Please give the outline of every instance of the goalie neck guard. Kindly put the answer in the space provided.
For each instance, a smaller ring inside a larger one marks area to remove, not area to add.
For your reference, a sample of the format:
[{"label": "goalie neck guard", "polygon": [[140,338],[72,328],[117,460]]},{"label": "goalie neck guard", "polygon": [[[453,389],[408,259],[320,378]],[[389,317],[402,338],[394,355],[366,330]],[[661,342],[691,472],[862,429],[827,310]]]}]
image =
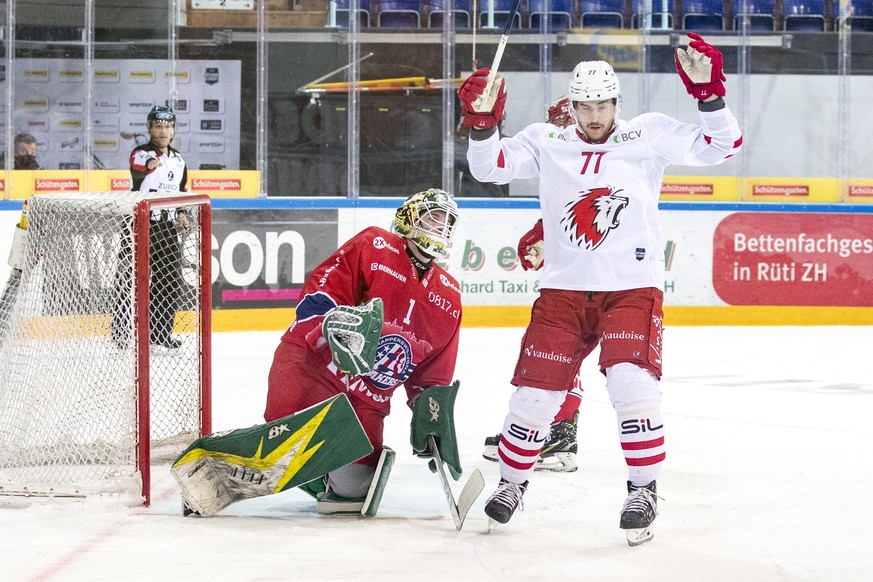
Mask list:
[{"label": "goalie neck guard", "polygon": [[410,240],[425,254],[430,257],[445,256],[451,244],[458,218],[458,207],[450,195],[442,190],[433,188],[410,196],[396,212],[392,228],[395,233]]}]

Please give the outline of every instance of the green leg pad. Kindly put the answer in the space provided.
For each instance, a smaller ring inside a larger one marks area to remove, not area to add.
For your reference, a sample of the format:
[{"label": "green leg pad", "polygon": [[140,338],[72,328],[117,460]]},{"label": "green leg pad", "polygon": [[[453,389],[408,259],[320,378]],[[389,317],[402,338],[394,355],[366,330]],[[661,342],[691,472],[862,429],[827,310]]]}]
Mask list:
[{"label": "green leg pad", "polygon": [[235,501],[277,493],[309,483],[329,472],[365,456],[373,450],[346,395],[340,394],[302,411],[262,425],[209,435],[196,440],[173,464],[171,472],[180,485],[183,501],[197,514],[209,517]]}]

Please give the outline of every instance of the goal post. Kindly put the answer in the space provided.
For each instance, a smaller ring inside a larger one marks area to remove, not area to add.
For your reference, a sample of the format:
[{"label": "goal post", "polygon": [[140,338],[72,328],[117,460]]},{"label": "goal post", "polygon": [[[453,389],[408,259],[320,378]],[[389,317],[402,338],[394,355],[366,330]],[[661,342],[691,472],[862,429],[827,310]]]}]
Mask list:
[{"label": "goal post", "polygon": [[171,459],[195,439],[211,432],[211,208],[208,196],[128,192],[39,194],[28,199],[23,259],[12,274],[0,301],[0,460],[0,495],[74,497],[107,494],[125,495],[130,503],[151,503],[150,463]]}]

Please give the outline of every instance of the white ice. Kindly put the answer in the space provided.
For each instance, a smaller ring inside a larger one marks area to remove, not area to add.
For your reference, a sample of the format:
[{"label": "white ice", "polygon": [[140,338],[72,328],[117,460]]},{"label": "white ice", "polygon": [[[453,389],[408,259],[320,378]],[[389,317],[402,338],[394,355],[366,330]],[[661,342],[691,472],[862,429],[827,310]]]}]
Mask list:
[{"label": "white ice", "polygon": [[[488,482],[461,532],[455,531],[437,478],[408,446],[409,413],[399,392],[386,428],[386,443],[399,452],[378,516],[370,519],[316,515],[311,499],[297,490],[234,505],[214,518],[182,518],[178,490],[165,465],[153,466],[153,504],[147,508],[125,508],[105,500],[68,503],[41,503],[18,509],[0,504],[0,580],[23,580],[299,580],[532,581],[537,580],[655,581],[861,581],[873,577],[873,471],[870,458],[873,436],[873,327],[681,328],[665,331],[664,411],[668,449],[667,463],[659,481],[660,511],[651,543],[630,548],[617,524],[627,475],[618,445],[614,415],[593,360],[583,366],[585,393],[579,430],[580,470],[570,474],[534,474],[523,507],[508,524],[487,534],[483,502],[498,480],[498,466],[481,459],[482,441],[502,426],[521,329],[464,329],[457,375],[462,387],[456,405],[456,420],[465,475],[454,487],[456,496],[470,469],[480,467]],[[229,429],[261,423],[267,372],[279,332],[217,334],[214,339],[214,429]]]}]

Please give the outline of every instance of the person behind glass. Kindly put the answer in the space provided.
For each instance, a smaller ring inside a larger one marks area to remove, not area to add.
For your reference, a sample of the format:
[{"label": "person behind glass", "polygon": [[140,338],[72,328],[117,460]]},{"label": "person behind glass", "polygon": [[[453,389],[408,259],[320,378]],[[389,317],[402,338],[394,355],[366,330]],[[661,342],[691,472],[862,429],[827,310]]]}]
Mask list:
[{"label": "person behind glass", "polygon": [[[18,133],[14,139],[14,170],[39,170],[40,166],[36,159],[37,147],[37,140],[31,133]],[[0,153],[0,166],[5,167],[5,152]]]},{"label": "person behind glass", "polygon": [[[187,231],[190,226],[188,216],[184,209],[152,210],[150,221],[150,340],[152,344],[174,349],[181,347],[181,340],[172,337],[174,318],[180,301],[183,282],[181,275],[181,249],[178,234]],[[163,192],[187,192],[187,169],[185,161],[179,152],[170,145],[175,133],[176,116],[171,107],[155,106],[148,114],[147,119],[150,142],[135,147],[130,154],[130,171],[133,191]],[[130,314],[121,306],[117,306],[116,316],[113,320],[113,338],[117,344],[126,346],[128,341],[123,330]],[[129,258],[121,261],[122,266],[130,262],[130,248],[125,242],[130,237],[123,237],[121,254]],[[126,268],[119,278],[119,284],[130,287],[130,272]]]}]

